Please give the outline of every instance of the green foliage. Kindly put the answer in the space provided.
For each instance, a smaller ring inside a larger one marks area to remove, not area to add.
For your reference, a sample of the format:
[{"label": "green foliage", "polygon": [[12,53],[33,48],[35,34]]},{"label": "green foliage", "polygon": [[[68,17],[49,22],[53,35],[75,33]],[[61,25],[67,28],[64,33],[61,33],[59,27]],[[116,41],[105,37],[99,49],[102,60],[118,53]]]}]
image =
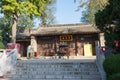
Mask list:
[{"label": "green foliage", "polygon": [[107,77],[109,77],[115,74],[120,73],[120,54],[115,54],[117,55],[113,55],[108,57],[104,60],[103,65],[105,71],[107,75]]},{"label": "green foliage", "polygon": [[118,74],[114,74],[107,79],[108,80],[120,80],[120,73],[116,73]]},{"label": "green foliage", "polygon": [[10,16],[14,14],[12,13],[17,13],[18,16],[23,13],[26,13],[28,15],[34,15],[32,14],[36,15],[40,15],[42,13],[43,9],[43,8],[45,5],[46,4],[50,1],[48,0],[3,0],[1,1],[2,5],[1,3],[2,11],[5,15],[10,15]]},{"label": "green foliage", "polygon": [[49,4],[44,7],[44,11],[43,12],[39,18],[40,20],[40,24],[43,25],[49,25],[55,23],[55,18],[53,14],[54,14],[55,10],[54,4],[56,3],[56,0],[51,0],[50,3],[47,3]]},{"label": "green foliage", "polygon": [[[40,16],[41,17],[45,17],[46,19],[46,15],[48,17],[48,10],[50,14],[54,11],[52,9],[54,7],[52,5],[55,3],[56,0],[4,0],[0,1],[1,4],[0,5],[2,14],[3,12],[5,16],[13,16],[14,13],[17,17],[21,15],[22,14],[26,14],[24,15],[31,16],[29,17],[33,19],[36,15],[36,17]],[[53,17],[54,19],[53,15],[49,15],[50,16],[52,17],[50,21],[53,21]],[[49,7],[51,7],[52,6],[52,8],[50,9]],[[42,18],[41,20],[43,21]],[[50,11],[52,10],[52,12]]]},{"label": "green foliage", "polygon": [[2,17],[1,19],[0,17],[0,27],[2,40],[4,42],[10,42],[11,28],[11,22],[12,22],[11,18]]},{"label": "green foliage", "polygon": [[1,0],[0,3],[0,9],[1,13],[3,13],[6,18],[6,15],[9,19],[10,18],[12,17],[13,18],[12,29],[12,35],[11,39],[12,37],[12,42],[15,43],[16,41],[16,27],[17,23],[16,25],[18,19],[21,14],[25,14],[31,18],[32,19],[35,17],[41,16],[41,15],[44,11],[44,7],[50,3],[52,1],[50,0]]},{"label": "green foliage", "polygon": [[2,0],[1,2],[0,0],[1,5],[0,3],[1,7],[0,5],[1,9],[1,12],[4,13],[5,16],[11,16],[9,17],[13,16],[14,13],[17,17],[21,15],[22,13],[22,15],[25,14],[26,16],[30,16],[31,20],[32,19],[36,16],[37,18],[40,17],[42,22],[43,20],[44,22],[44,17],[46,21],[46,23],[48,18],[48,23],[52,23],[50,22],[53,21],[54,17],[52,14],[52,12],[53,12],[55,11],[51,9],[55,8],[53,6],[56,0],[16,0],[18,1],[14,0]]},{"label": "green foliage", "polygon": [[2,41],[2,33],[1,35],[2,31],[0,29],[0,41]]},{"label": "green foliage", "polygon": [[32,28],[34,23],[32,19],[28,16],[27,16],[24,14],[20,15],[20,17],[18,19],[17,28],[17,32],[22,32],[27,28]]},{"label": "green foliage", "polygon": [[0,41],[0,49],[5,49],[5,47],[2,41]]},{"label": "green foliage", "polygon": [[[0,24],[1,36],[3,40],[3,42],[8,43],[10,42],[11,31],[12,21],[12,17],[9,18],[4,16],[0,18]],[[27,16],[25,14],[21,14],[23,15],[19,16],[17,26],[17,32],[23,32],[25,28],[29,28],[33,27],[33,20],[32,20]]]},{"label": "green foliage", "polygon": [[97,23],[95,23],[98,28],[103,32],[105,33],[105,38],[107,42],[109,42],[111,43],[107,46],[112,47],[114,45],[114,41],[116,40],[120,42],[120,15],[119,17],[120,11],[120,4],[119,0],[109,0],[109,5],[106,6],[102,11],[98,11],[95,15],[95,22]]},{"label": "green foliage", "polygon": [[108,1],[109,0],[79,0],[80,5],[78,7],[78,11],[81,7],[86,9],[84,10],[82,15],[83,15],[82,19],[83,23],[85,21],[86,22],[87,20],[87,22],[95,24],[95,18],[94,14],[99,10],[103,10],[105,7],[105,6],[109,4]]}]

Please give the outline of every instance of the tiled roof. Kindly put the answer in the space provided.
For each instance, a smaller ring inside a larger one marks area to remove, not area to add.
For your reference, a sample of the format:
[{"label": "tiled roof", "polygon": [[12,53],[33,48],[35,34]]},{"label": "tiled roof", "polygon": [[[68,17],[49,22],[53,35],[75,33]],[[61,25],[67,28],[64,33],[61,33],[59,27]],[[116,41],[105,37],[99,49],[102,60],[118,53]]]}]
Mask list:
[{"label": "tiled roof", "polygon": [[19,33],[17,32],[16,38],[19,39],[20,38],[25,39],[30,37],[30,29],[28,28],[26,28],[23,33]]},{"label": "tiled roof", "polygon": [[27,29],[22,33],[17,33],[17,36],[15,37],[20,38],[30,37],[30,35],[40,36],[45,35],[52,35],[67,34],[80,34],[89,33],[87,34],[92,33],[99,33],[100,32],[96,27],[89,24],[66,24],[62,25],[51,25],[41,26],[36,29],[33,29],[29,30],[31,29]]},{"label": "tiled roof", "polygon": [[84,33],[99,33],[100,32],[96,27],[89,24],[68,24],[64,25],[54,25],[40,26],[39,28],[31,30],[31,33],[29,34],[34,35],[52,35],[65,34],[69,34]]}]

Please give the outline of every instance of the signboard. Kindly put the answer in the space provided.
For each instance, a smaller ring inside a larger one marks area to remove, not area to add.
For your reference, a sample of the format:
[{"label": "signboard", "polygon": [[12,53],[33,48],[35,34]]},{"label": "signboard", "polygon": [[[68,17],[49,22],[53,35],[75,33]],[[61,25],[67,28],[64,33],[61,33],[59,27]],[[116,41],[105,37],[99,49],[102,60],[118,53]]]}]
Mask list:
[{"label": "signboard", "polygon": [[72,41],[73,39],[72,35],[61,35],[60,37],[60,41]]}]

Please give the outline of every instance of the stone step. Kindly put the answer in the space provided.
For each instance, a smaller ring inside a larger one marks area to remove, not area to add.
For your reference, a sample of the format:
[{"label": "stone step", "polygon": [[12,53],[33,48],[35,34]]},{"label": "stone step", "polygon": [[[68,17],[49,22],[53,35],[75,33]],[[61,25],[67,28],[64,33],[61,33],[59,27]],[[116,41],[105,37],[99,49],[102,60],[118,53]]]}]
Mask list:
[{"label": "stone step", "polygon": [[[57,75],[61,75],[59,74],[64,75],[98,75],[99,73],[97,70],[96,72],[94,71],[89,72],[91,71],[81,71],[83,72],[79,71],[71,71],[73,72],[69,71],[43,71],[45,72],[41,71],[42,72],[36,71],[23,71],[19,72],[15,71],[16,72],[11,72],[12,75],[16,74],[17,75],[22,75],[22,74],[26,75],[30,74],[32,75],[36,74],[36,75],[40,74],[38,75],[44,75],[44,74],[48,75],[52,74]],[[31,73],[31,72],[32,72],[33,73]]]},{"label": "stone step", "polygon": [[96,65],[95,60],[85,60],[87,61],[83,60],[84,61],[80,60],[60,60],[54,59],[46,60],[42,60],[38,59],[40,60],[18,60],[17,64],[16,65],[12,70],[11,72],[6,75],[6,77],[10,80],[101,80],[101,79],[98,69]]}]

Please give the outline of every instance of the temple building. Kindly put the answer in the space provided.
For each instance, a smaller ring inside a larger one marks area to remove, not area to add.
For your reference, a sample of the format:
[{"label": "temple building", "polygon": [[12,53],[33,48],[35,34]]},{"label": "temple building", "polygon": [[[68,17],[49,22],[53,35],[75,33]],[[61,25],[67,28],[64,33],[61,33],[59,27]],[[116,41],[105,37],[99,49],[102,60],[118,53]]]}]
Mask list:
[{"label": "temple building", "polygon": [[40,26],[36,29],[27,29],[22,33],[17,34],[17,43],[20,43],[21,48],[21,52],[20,53],[22,57],[26,57],[27,55],[27,48],[30,44],[33,48],[34,52],[36,52],[38,57],[43,56],[55,56],[60,45],[66,45],[68,47],[69,55],[70,56],[94,56],[96,55],[95,50],[95,41],[98,41],[103,42],[102,40],[102,36],[99,30],[94,26],[90,24],[65,24],[63,25],[50,25]]}]

